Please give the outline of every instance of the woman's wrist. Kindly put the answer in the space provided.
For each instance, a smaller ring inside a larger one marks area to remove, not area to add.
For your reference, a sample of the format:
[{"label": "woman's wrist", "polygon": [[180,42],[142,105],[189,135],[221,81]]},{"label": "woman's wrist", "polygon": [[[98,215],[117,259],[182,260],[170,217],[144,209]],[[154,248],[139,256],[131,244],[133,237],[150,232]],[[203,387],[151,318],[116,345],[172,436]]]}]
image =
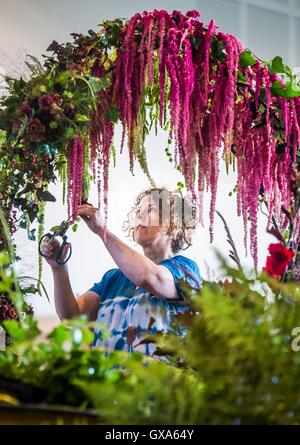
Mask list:
[{"label": "woman's wrist", "polygon": [[[102,239],[104,238],[104,231],[105,233],[104,227],[102,227],[98,229],[97,230],[96,234]],[[108,228],[107,227],[106,232],[108,232]]]},{"label": "woman's wrist", "polygon": [[56,265],[51,265],[52,272],[55,273],[63,271],[67,271],[68,270],[67,265],[67,264],[60,265],[58,264]]}]

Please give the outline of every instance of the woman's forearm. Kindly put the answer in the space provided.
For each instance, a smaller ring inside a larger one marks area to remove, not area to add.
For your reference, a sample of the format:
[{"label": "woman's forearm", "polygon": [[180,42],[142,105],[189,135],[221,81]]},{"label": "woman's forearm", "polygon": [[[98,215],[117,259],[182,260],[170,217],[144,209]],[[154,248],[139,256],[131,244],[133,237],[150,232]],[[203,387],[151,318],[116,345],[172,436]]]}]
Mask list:
[{"label": "woman's forearm", "polygon": [[60,319],[66,319],[71,318],[79,314],[79,308],[70,283],[68,269],[66,265],[61,265],[52,269],[53,276],[54,282],[54,295],[55,305],[56,311]]},{"label": "woman's forearm", "polygon": [[139,287],[143,287],[146,280],[156,268],[156,264],[150,259],[130,247],[107,229],[105,238],[103,231],[99,231],[98,235],[100,236],[110,254],[119,268],[127,277],[131,281]]}]

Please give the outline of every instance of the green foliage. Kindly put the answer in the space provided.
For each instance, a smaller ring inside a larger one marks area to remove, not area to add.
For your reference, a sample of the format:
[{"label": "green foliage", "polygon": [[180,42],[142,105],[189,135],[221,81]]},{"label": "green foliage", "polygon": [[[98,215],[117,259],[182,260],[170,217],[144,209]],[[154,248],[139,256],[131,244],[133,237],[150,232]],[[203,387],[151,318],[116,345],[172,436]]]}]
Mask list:
[{"label": "green foliage", "polygon": [[[242,269],[231,268],[220,258],[229,283],[205,282],[200,293],[184,285],[190,302],[190,310],[184,314],[178,315],[176,325],[188,329],[186,335],[160,334],[145,338],[144,341],[155,341],[157,345],[156,355],[151,358],[136,352],[129,354],[117,350],[106,355],[101,349],[91,349],[93,323],[88,323],[83,316],[64,322],[53,330],[46,340],[40,340],[36,321],[30,318],[21,326],[15,322],[7,322],[6,327],[14,341],[5,353],[0,353],[0,375],[36,386],[44,392],[44,402],[97,408],[107,424],[299,424],[299,400],[300,382],[299,375],[300,353],[292,348],[294,337],[293,329],[300,323],[300,287],[294,283],[281,283],[262,274],[256,280],[245,275]],[[171,364],[155,359],[166,355]]]},{"label": "green foliage", "polygon": [[256,63],[256,59],[255,58],[249,50],[246,50],[241,53],[239,61],[239,65],[244,69],[255,64]]},{"label": "green foliage", "polygon": [[12,378],[34,386],[45,391],[45,402],[79,405],[86,403],[86,399],[83,395],[82,391],[73,384],[73,379],[78,378],[88,381],[92,379],[97,379],[99,383],[104,377],[105,365],[106,361],[103,353],[98,351],[94,353],[90,350],[90,343],[93,335],[83,319],[79,318],[69,322],[63,323],[53,330],[46,341],[38,342],[39,331],[35,320],[30,319],[21,326],[13,322],[5,322],[5,326],[13,340],[12,346],[4,353],[0,354],[0,372],[2,376]]},{"label": "green foliage", "polygon": [[[262,65],[268,67],[270,74],[274,74],[277,73],[283,75],[283,80],[281,81],[277,80],[272,83],[271,89],[271,93],[275,96],[280,96],[284,97],[288,99],[294,97],[300,96],[300,89],[296,77],[293,73],[290,67],[284,64],[282,57],[276,56],[269,62],[260,61]],[[250,50],[246,49],[240,54],[239,64],[242,69],[245,69],[255,64],[257,59]],[[239,70],[238,75],[239,83],[247,84],[247,81],[244,75]],[[284,84],[284,78],[287,78],[286,82]]]},{"label": "green foliage", "polygon": [[295,97],[300,96],[300,90],[298,85],[294,79],[291,80],[286,82],[285,87],[284,89],[280,81],[274,81],[272,84],[271,88],[271,92],[275,95],[280,96],[287,98]]},{"label": "green foliage", "polygon": [[119,111],[117,107],[114,106],[107,110],[107,111],[105,116],[107,120],[109,120],[115,123],[119,122],[118,121],[118,115]]},{"label": "green foliage", "polygon": [[48,191],[38,190],[37,193],[37,198],[41,201],[48,201],[55,202],[56,200],[56,198]]},{"label": "green foliage", "polygon": [[285,73],[285,66],[283,65],[283,61],[281,57],[277,56],[272,60],[272,61],[270,65],[270,72],[271,74],[276,73]]},{"label": "green foliage", "polygon": [[19,281],[11,265],[11,259],[7,253],[3,251],[0,251],[0,325],[5,320],[14,319],[22,322],[23,319],[26,314],[32,314],[32,308],[26,302],[24,296],[28,291],[28,289],[24,289],[20,287]]},{"label": "green foliage", "polygon": [[224,62],[226,54],[226,51],[223,42],[214,35],[212,36],[211,45],[211,53],[213,61],[218,60],[216,61],[223,62]]}]

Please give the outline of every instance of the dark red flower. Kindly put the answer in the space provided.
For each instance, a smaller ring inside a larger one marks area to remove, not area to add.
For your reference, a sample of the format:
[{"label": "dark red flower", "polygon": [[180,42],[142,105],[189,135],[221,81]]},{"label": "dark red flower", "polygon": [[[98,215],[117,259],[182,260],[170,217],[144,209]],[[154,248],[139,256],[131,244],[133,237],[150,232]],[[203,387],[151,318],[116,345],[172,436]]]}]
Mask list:
[{"label": "dark red flower", "polygon": [[54,100],[52,96],[48,95],[42,95],[39,99],[38,103],[41,110],[48,111],[50,110],[52,105],[54,102]]},{"label": "dark red flower", "polygon": [[288,249],[282,244],[278,243],[279,244],[270,244],[269,251],[271,255],[267,257],[266,265],[267,266],[263,268],[263,272],[267,272],[269,275],[273,276],[279,280],[284,274],[289,263],[293,259],[294,253],[292,250]]},{"label": "dark red flower", "polygon": [[32,142],[40,142],[44,140],[44,134],[45,128],[39,119],[35,118],[31,118],[28,124],[28,127],[26,131],[26,132],[28,139]]},{"label": "dark red flower", "polygon": [[67,67],[70,71],[71,70],[75,71],[75,72],[80,74],[81,73],[81,69],[79,64],[71,63],[73,64],[68,64]]},{"label": "dark red flower", "polygon": [[22,102],[19,108],[19,111],[23,114],[25,114],[28,118],[32,117],[33,111],[32,109],[27,102]]}]

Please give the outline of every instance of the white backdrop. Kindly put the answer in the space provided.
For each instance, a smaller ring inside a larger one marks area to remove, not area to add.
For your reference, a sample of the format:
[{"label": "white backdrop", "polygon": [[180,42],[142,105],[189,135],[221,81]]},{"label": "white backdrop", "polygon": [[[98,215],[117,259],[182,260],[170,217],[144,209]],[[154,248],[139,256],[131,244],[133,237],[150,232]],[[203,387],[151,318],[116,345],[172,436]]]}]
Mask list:
[{"label": "white backdrop", "polygon": [[[202,14],[202,19],[206,24],[213,17],[222,30],[232,33],[241,39],[245,47],[250,47],[259,57],[270,58],[280,54],[291,66],[300,65],[296,51],[296,41],[300,34],[300,0],[275,1],[265,0],[263,4],[256,0],[246,0],[172,1],[168,0],[156,1],[121,1],[87,0],[83,2],[76,0],[0,0],[1,13],[0,22],[0,66],[2,71],[9,73],[22,71],[24,54],[29,53],[41,58],[50,42],[54,39],[60,42],[68,41],[70,32],[87,32],[89,28],[95,29],[101,20],[119,17],[128,17],[139,11],[155,9],[180,10],[198,9]],[[95,281],[99,281],[106,270],[116,266],[100,239],[89,230],[82,220],[76,233],[70,230],[68,234],[73,246],[73,254],[68,264],[73,292],[78,296],[90,288]],[[109,184],[109,203],[108,226],[111,231],[128,243],[121,230],[122,223],[137,193],[149,186],[147,179],[136,163],[134,177],[129,172],[129,161],[127,153],[124,148],[122,156],[117,149],[117,164],[115,168],[111,165]],[[210,195],[205,197],[205,228],[199,227],[194,238],[194,245],[183,253],[196,261],[204,278],[219,279],[221,275],[212,249],[217,248],[226,255],[229,248],[222,222],[215,215],[214,244],[209,244],[208,215]],[[252,267],[252,257],[245,258],[243,243],[243,222],[236,214],[236,195],[228,196],[235,184],[235,174],[226,176],[221,162],[221,170],[216,208],[221,211],[229,226],[237,246],[243,264],[248,268]],[[150,172],[158,185],[175,188],[178,180],[183,179],[169,162],[164,152],[167,142],[167,135],[160,131],[157,136],[151,134],[146,143]],[[28,240],[25,231],[21,229],[15,237],[21,259],[16,268],[20,274],[37,277],[38,264],[37,255],[37,243]],[[53,287],[52,276],[49,266],[44,261],[43,281],[51,297],[52,303],[48,304],[45,298],[34,297],[31,301],[44,326],[51,320],[51,324],[58,321],[53,304]],[[46,210],[46,231],[66,218],[66,206],[62,206],[62,187],[58,183],[48,189],[57,197],[57,202],[48,204]],[[265,264],[268,244],[276,240],[265,232],[266,217],[259,213],[258,226],[259,269]],[[91,190],[89,201],[97,206],[96,185]],[[120,128],[116,127],[115,146],[120,147]]]}]

